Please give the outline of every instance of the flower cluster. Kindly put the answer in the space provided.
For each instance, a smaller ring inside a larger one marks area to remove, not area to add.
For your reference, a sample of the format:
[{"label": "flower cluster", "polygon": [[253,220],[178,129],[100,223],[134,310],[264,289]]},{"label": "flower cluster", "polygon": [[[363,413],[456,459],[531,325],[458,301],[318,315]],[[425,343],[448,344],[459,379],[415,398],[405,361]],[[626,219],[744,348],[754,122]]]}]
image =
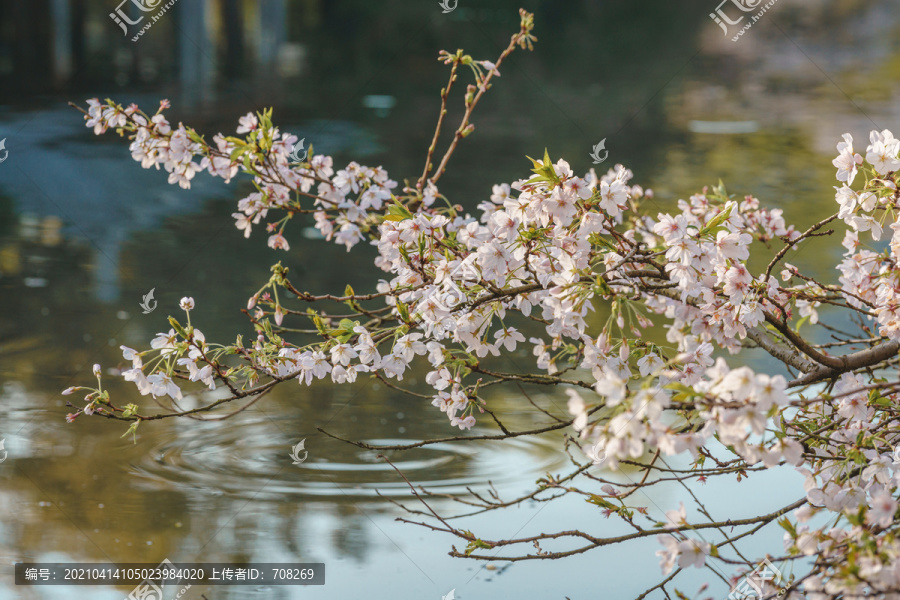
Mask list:
[{"label": "flower cluster", "polygon": [[[844,140],[838,147],[840,154],[834,161],[838,180],[843,182],[843,186],[837,189],[836,200],[840,206],[839,217],[854,229],[845,236],[843,244],[846,249],[845,257],[839,267],[841,274],[840,280],[849,302],[858,308],[871,310],[876,316],[880,335],[900,341],[900,282],[898,278],[897,263],[900,258],[900,219],[895,215],[900,197],[896,173],[900,167],[900,143],[889,130],[871,132],[865,160],[853,151],[853,138],[845,133]],[[869,231],[873,240],[880,240],[886,226],[892,230],[892,236],[888,250],[881,252],[865,249],[859,241],[858,232]],[[857,192],[851,186],[860,171],[865,179],[863,189]]]}]

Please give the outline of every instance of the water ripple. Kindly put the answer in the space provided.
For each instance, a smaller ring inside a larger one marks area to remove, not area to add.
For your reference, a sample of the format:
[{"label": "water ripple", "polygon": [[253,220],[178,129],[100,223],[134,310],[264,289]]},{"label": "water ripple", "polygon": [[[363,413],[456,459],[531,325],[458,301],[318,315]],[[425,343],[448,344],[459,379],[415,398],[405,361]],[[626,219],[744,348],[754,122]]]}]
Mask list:
[{"label": "water ripple", "polygon": [[[363,449],[319,435],[309,435],[305,444],[310,456],[303,464],[293,465],[288,450],[300,439],[287,439],[279,433],[273,434],[271,421],[260,419],[243,423],[238,427],[196,427],[188,433],[172,430],[160,433],[151,448],[129,466],[133,474],[156,486],[201,489],[213,493],[253,497],[314,496],[325,497],[354,496],[370,497],[379,494],[395,497],[409,495],[409,487],[375,451]],[[463,494],[467,486],[502,485],[528,484],[544,474],[565,467],[565,455],[553,440],[516,438],[500,441],[477,441],[436,444],[411,450],[384,452],[391,461],[413,484],[446,494]],[[408,444],[417,441],[408,439],[368,439],[369,444],[388,445]]]}]

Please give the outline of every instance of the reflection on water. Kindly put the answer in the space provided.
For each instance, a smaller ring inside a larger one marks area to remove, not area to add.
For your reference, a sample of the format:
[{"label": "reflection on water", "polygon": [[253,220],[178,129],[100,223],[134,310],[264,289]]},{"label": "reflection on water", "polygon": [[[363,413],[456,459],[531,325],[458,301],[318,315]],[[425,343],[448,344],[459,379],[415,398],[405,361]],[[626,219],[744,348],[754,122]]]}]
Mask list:
[{"label": "reflection on water", "polygon": [[[273,434],[273,423],[267,416],[241,419],[228,428],[219,424],[201,427],[190,422],[190,430],[182,433],[170,430],[154,435],[155,446],[142,448],[140,462],[131,465],[132,471],[157,484],[156,488],[176,485],[181,489],[273,500],[285,499],[291,496],[372,497],[378,493],[392,497],[409,495],[409,489],[388,463],[378,457],[380,452],[356,447],[322,436],[307,444],[310,456],[306,462],[294,467],[286,450],[303,434],[290,436]],[[565,466],[565,457],[558,452],[559,440],[528,440],[514,439],[503,443],[477,442],[469,444],[443,443],[405,451],[384,451],[385,457],[415,483],[439,493],[464,494],[467,487],[489,481],[504,488],[535,480],[548,471],[555,471]],[[417,441],[406,438],[359,440],[374,445],[399,445]],[[298,431],[286,415],[279,415],[279,430]]]},{"label": "reflection on water", "polygon": [[[345,597],[437,598],[456,587],[458,597],[634,597],[659,573],[654,540],[555,562],[516,564],[502,572],[445,556],[452,539],[393,519],[408,515],[387,500],[409,499],[408,486],[375,454],[322,435],[315,428],[371,443],[406,443],[453,432],[428,401],[404,396],[364,380],[350,387],[283,385],[261,403],[225,422],[175,420],[143,425],[135,445],[114,424],[81,418],[68,426],[62,388],[85,380],[94,361],[111,370],[123,365],[118,345],[141,346],[162,329],[184,294],[197,299],[196,324],[213,340],[251,331],[239,310],[267,276],[267,265],[281,259],[305,289],[340,293],[347,279],[375,284],[364,247],[350,255],[334,245],[297,235],[287,255],[269,250],[259,239],[243,240],[229,217],[247,182],[229,188],[202,176],[189,193],[166,185],[164,174],[140,169],[119,139],[93,138],[63,101],[101,94],[151,107],[159,97],[172,96],[177,115],[209,132],[232,129],[237,115],[273,103],[279,124],[342,162],[353,159],[386,166],[396,180],[420,172],[444,75],[432,60],[438,48],[464,47],[481,59],[507,38],[515,6],[461,7],[444,20],[430,3],[229,2],[221,2],[210,38],[212,65],[190,58],[204,74],[195,88],[181,90],[175,18],[133,46],[109,37],[105,3],[85,2],[69,16],[92,32],[84,42],[95,54],[74,55],[69,73],[87,73],[37,108],[25,105],[47,88],[29,87],[0,118],[0,135],[11,154],[0,168],[0,430],[9,457],[0,464],[0,561],[284,561],[325,562],[329,571],[325,588],[210,588],[186,599]],[[654,189],[659,210],[722,178],[734,194],[750,193],[784,207],[786,220],[802,227],[832,212],[834,143],[845,130],[862,140],[869,128],[899,127],[898,52],[882,42],[899,29],[892,1],[812,1],[799,10],[783,2],[736,44],[721,39],[705,1],[673,3],[649,1],[638,3],[573,3],[570,16],[547,1],[538,11],[536,53],[515,56],[476,117],[477,132],[455,157],[441,192],[471,208],[489,194],[490,185],[527,174],[525,156],[546,147],[581,171],[590,167],[590,147],[605,137],[611,160],[633,168],[636,182]],[[445,444],[387,456],[416,484],[447,495],[495,487],[507,501],[548,473],[564,473],[567,463],[558,434],[535,440]],[[490,539],[567,528],[626,531],[577,498],[531,504],[466,521],[466,527]],[[795,498],[727,493],[712,483],[698,491],[713,514],[749,513]],[[109,588],[13,588],[7,575],[0,577],[0,597],[122,599],[124,590]],[[826,242],[813,241],[791,255],[790,261],[831,278]],[[512,426],[534,426],[518,390],[489,399]],[[642,500],[654,516],[678,504],[685,492],[671,485]],[[258,6],[287,11],[278,37],[263,40]],[[217,34],[237,26],[230,18],[243,9],[242,46],[216,47]],[[779,552],[781,536],[775,531],[747,544],[746,553]],[[300,466],[291,465],[290,447],[305,437],[310,458]],[[565,402],[543,390],[527,390],[539,403],[564,409]],[[154,287],[160,308],[145,316],[137,304]],[[108,377],[113,395],[134,398],[133,388]],[[772,472],[761,489],[784,489],[785,476]],[[437,505],[457,515],[467,509],[440,498]],[[513,361],[526,366],[533,359],[525,349]],[[597,23],[618,23],[597,39]],[[1,59],[0,77],[10,77],[10,60]],[[628,472],[607,476],[627,484]]]}]

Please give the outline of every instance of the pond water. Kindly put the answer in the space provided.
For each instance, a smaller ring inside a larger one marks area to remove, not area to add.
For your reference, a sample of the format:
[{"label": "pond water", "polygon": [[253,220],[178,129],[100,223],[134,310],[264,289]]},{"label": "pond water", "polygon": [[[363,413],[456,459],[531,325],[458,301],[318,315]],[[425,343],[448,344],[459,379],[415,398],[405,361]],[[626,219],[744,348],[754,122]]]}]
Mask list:
[{"label": "pond water", "polygon": [[[439,599],[453,588],[457,598],[633,598],[659,580],[655,540],[595,551],[563,560],[486,564],[447,557],[452,538],[396,519],[406,514],[394,502],[419,510],[405,482],[376,454],[326,436],[316,429],[375,444],[397,444],[453,434],[444,416],[425,401],[362,379],[352,386],[287,384],[227,422],[173,420],[143,425],[134,444],[116,424],[83,417],[68,425],[62,388],[89,381],[93,362],[113,370],[124,364],[117,346],[145,347],[185,295],[196,298],[195,324],[212,340],[250,331],[239,309],[268,276],[268,266],[281,259],[304,289],[339,293],[349,280],[358,292],[375,281],[369,248],[351,252],[295,232],[289,254],[271,252],[259,234],[245,241],[229,216],[248,183],[227,186],[200,175],[189,192],[166,184],[165,174],[141,169],[114,135],[95,138],[65,101],[97,96],[153,106],[160,97],[172,97],[175,117],[211,133],[233,129],[239,115],[274,103],[276,122],[342,163],[353,160],[386,167],[394,179],[418,176],[433,126],[444,69],[434,58],[439,48],[465,48],[479,58],[492,58],[516,25],[515,3],[463,6],[445,17],[435,2],[348,3],[339,9],[319,2],[286,2],[288,22],[275,50],[262,51],[266,37],[248,25],[245,42],[262,56],[277,56],[276,75],[260,82],[251,63],[231,72],[226,58],[206,67],[215,75],[186,90],[172,66],[185,57],[161,49],[180,17],[149,31],[138,43],[120,40],[101,3],[89,2],[87,75],[50,93],[29,79],[0,109],[0,134],[10,155],[0,166],[0,429],[8,457],[0,463],[0,564],[39,562],[324,562],[326,586],[192,588],[186,600],[329,598]],[[870,128],[900,129],[899,48],[884,41],[897,38],[900,22],[892,1],[781,2],[735,44],[707,17],[715,2],[679,2],[575,2],[564,11],[536,1],[538,43],[533,54],[516,53],[475,116],[476,130],[455,155],[440,191],[471,209],[490,194],[490,185],[520,178],[544,147],[585,172],[592,146],[604,138],[611,160],[633,168],[636,182],[654,189],[660,210],[722,178],[730,191],[784,207],[786,220],[802,229],[833,212],[833,148],[845,130],[864,141]],[[494,487],[505,500],[525,492],[545,473],[564,473],[571,466],[559,435],[503,441],[442,444],[387,456],[416,485],[453,497]],[[488,539],[575,528],[611,535],[626,530],[580,498],[568,498],[467,518],[464,526]],[[803,494],[790,470],[771,470],[743,484],[713,482],[696,491],[714,515],[738,517],[783,506]],[[128,595],[126,587],[15,587],[9,566],[0,567],[0,598],[114,600]],[[789,260],[827,279],[839,251],[821,242],[803,245]],[[490,401],[515,426],[534,424],[519,389],[496,392]],[[690,497],[673,484],[636,500],[656,518]],[[741,548],[749,554],[780,553],[781,533],[769,527]],[[679,576],[679,588],[692,595],[709,574],[691,571]],[[563,394],[528,388],[536,402],[565,409]],[[140,401],[132,386],[106,376],[113,396]],[[291,465],[290,448],[303,438],[310,456],[302,465]],[[159,309],[144,315],[138,303],[153,288]],[[467,508],[443,497],[433,504],[452,515]],[[532,364],[530,350],[523,348],[509,368]],[[631,472],[603,472],[612,481],[630,482]],[[753,367],[776,369],[760,355],[750,355]],[[729,591],[718,581],[708,593],[724,598]],[[13,13],[3,6],[0,15],[7,31]],[[104,77],[98,66],[107,56],[112,66]],[[135,69],[122,55],[143,59]]]}]

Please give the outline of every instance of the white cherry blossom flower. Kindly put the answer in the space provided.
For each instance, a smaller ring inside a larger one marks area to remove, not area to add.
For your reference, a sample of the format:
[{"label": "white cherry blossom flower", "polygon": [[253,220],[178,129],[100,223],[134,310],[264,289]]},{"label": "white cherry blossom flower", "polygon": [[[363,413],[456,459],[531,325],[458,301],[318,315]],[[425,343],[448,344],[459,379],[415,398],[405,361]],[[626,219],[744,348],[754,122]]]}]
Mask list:
[{"label": "white cherry blossom flower", "polygon": [[869,509],[865,517],[867,522],[880,527],[889,527],[894,521],[894,516],[898,508],[898,504],[891,494],[883,490],[880,490],[872,494],[869,504]]},{"label": "white cherry blossom flower", "polygon": [[839,154],[832,162],[837,169],[837,180],[844,182],[848,185],[852,185],[854,179],[858,171],[859,164],[862,164],[862,156],[853,152],[853,137],[848,133],[843,135],[844,141],[839,143],[837,147]]},{"label": "white cherry blossom flower", "polygon": [[573,428],[577,432],[581,432],[586,428],[588,420],[588,416],[585,403],[583,398],[575,389],[567,389],[566,392],[569,397],[567,406],[569,414],[575,417],[573,424]]},{"label": "white cherry blossom flower", "polygon": [[155,373],[146,377],[146,382],[150,384],[149,393],[155,397],[167,395],[174,400],[182,400],[182,393],[180,389],[174,382],[170,376],[164,373]]}]

